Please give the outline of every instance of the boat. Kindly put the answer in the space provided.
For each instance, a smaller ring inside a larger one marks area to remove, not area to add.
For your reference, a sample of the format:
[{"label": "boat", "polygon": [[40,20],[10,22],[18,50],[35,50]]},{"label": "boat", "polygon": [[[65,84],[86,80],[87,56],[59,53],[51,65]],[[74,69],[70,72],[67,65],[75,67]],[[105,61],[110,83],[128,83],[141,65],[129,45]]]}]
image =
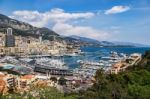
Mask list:
[{"label": "boat", "polygon": [[68,53],[63,56],[75,57],[73,56],[78,56],[78,54],[76,53]]},{"label": "boat", "polygon": [[103,67],[105,65],[101,62],[87,61],[79,60],[77,62],[80,64],[80,68],[83,69],[88,69],[91,70],[89,69],[93,70],[97,70]]},{"label": "boat", "polygon": [[110,56],[102,57],[101,58],[102,60],[109,61],[111,63],[115,63],[127,58],[127,55],[123,53],[117,54],[119,53],[115,52],[111,51],[110,54]]},{"label": "boat", "polygon": [[36,64],[49,67],[53,68],[62,69],[68,69],[68,67],[63,61],[59,59],[55,59],[43,57],[44,58],[38,58],[34,60],[36,60]]},{"label": "boat", "polygon": [[18,60],[25,62],[29,63],[30,62],[34,60],[30,58],[21,58]]}]

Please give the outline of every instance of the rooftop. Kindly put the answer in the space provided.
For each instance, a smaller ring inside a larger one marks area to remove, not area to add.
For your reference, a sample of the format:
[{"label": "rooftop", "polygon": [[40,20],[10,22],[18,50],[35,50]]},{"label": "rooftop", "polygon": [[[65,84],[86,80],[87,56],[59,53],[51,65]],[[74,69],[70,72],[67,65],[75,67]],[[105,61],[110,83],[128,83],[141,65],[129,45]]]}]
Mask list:
[{"label": "rooftop", "polygon": [[30,74],[28,75],[21,76],[21,79],[31,79],[35,77],[35,75]]},{"label": "rooftop", "polygon": [[6,84],[6,82],[4,80],[0,79],[0,91],[1,93],[2,89]]},{"label": "rooftop", "polygon": [[4,78],[5,77],[7,76],[3,74],[0,74],[0,79]]}]

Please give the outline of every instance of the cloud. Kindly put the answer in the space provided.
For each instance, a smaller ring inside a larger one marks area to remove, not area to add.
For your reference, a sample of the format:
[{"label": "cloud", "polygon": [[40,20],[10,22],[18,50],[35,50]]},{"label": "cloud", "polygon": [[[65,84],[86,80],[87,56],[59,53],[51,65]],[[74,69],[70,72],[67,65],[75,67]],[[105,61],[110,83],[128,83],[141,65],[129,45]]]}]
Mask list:
[{"label": "cloud", "polygon": [[116,6],[112,7],[112,8],[105,11],[105,13],[106,15],[113,14],[121,13],[129,10],[131,8],[127,6]]},{"label": "cloud", "polygon": [[50,23],[65,22],[72,20],[83,19],[85,19],[93,17],[95,14],[91,12],[79,13],[67,13],[62,9],[56,8],[54,9],[53,9],[49,11],[42,13],[41,13],[37,11],[26,11],[28,10],[20,11],[14,11],[12,16],[10,17],[12,18],[27,22],[33,25],[34,26],[41,27],[45,26]]},{"label": "cloud", "polygon": [[84,37],[92,38],[98,40],[108,40],[106,39],[111,38],[111,34],[110,36],[109,32],[104,31],[92,28],[93,27],[85,26],[76,26],[64,23],[57,23],[57,25],[56,23],[52,29],[58,33],[60,33],[62,35],[78,35]]},{"label": "cloud", "polygon": [[[96,14],[92,12],[83,12],[78,13],[72,12],[74,13],[66,12],[62,9],[56,8],[54,9],[49,10],[51,11],[43,12],[43,13],[36,11],[30,11],[26,10],[20,11],[14,11],[12,14],[11,18],[12,18],[26,22],[32,24],[33,26],[42,27],[46,27],[51,26],[52,30],[53,30],[57,33],[67,36],[72,35],[77,35],[79,36],[91,38],[99,40],[106,40],[111,37],[110,33],[107,31],[103,31],[99,29],[96,29],[91,26],[85,26],[79,25],[80,22],[86,20],[87,20],[96,16],[98,14]],[[76,24],[74,23],[78,23],[78,25]]]}]

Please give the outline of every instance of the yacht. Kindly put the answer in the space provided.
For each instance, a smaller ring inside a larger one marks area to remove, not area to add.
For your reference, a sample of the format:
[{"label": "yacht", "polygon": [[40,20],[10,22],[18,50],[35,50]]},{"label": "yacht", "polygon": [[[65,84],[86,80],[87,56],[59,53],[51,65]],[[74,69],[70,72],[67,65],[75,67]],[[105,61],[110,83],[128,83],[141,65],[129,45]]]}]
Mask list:
[{"label": "yacht", "polygon": [[43,57],[44,58],[38,58],[34,60],[36,60],[36,64],[49,67],[53,68],[62,69],[68,69],[68,67],[62,60],[58,59],[47,58]]},{"label": "yacht", "polygon": [[69,54],[65,54],[65,56],[74,57],[74,56],[78,56],[78,54],[76,53],[67,53]]},{"label": "yacht", "polygon": [[78,60],[77,62],[79,63],[81,68],[84,69],[91,69],[96,70],[102,68],[104,65],[105,64],[101,62],[87,61]]},{"label": "yacht", "polygon": [[22,60],[21,61],[29,63],[30,62],[34,60],[30,58],[21,58],[18,60]]}]

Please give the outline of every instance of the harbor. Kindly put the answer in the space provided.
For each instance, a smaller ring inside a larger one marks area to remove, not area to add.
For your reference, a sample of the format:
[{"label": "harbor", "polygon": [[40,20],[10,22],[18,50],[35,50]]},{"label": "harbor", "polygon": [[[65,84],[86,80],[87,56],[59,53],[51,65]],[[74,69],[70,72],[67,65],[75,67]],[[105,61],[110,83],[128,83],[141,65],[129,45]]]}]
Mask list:
[{"label": "harbor", "polygon": [[[84,89],[81,87],[87,88],[93,84],[95,74],[97,70],[102,69],[104,70],[106,74],[117,74],[126,70],[127,67],[132,66],[140,61],[141,57],[142,57],[142,53],[125,53],[121,52],[121,53],[114,51],[105,51],[100,51],[88,52],[84,50],[81,51],[85,53],[83,54],[77,54],[77,56],[65,56],[67,55],[61,56],[51,56],[23,57],[8,56],[2,57],[0,59],[1,66],[1,70],[6,72],[8,70],[16,73],[20,75],[33,75],[39,78],[36,79],[45,79],[47,82],[51,77],[55,77],[58,79],[62,77],[63,77],[68,81],[66,82],[67,86],[63,91],[70,90],[72,93],[72,91],[76,91],[79,89]],[[58,89],[62,91],[57,83],[55,83],[51,86],[55,86]],[[78,87],[75,87],[77,83]],[[96,57],[95,54],[97,54],[98,55]],[[93,57],[91,56],[95,56],[95,58]]]},{"label": "harbor", "polygon": [[[111,65],[120,62],[122,60],[124,60],[129,57],[130,54],[134,54],[131,52],[123,53],[123,50],[121,53],[112,51],[104,51],[100,51],[104,49],[100,48],[102,49],[98,51],[91,52],[87,52],[88,50],[82,50],[82,52],[84,51],[84,53],[83,55],[79,54],[76,56],[57,56],[48,56],[26,57],[22,57],[18,58],[14,57],[10,56],[12,57],[7,56],[0,59],[1,64],[2,63],[6,63],[5,62],[10,64],[22,66],[25,66],[33,69],[34,72],[34,68],[39,66],[44,67],[48,67],[58,69],[69,69],[75,71],[77,71],[79,69],[89,69],[94,70],[101,69],[101,68],[107,71],[113,66]],[[143,52],[139,50],[139,54],[143,54],[140,52]],[[96,56],[95,57],[95,52],[98,55]],[[144,50],[143,51],[144,53]]]},{"label": "harbor", "polygon": [[[13,35],[12,28],[8,28],[6,34],[1,34],[0,39],[4,39],[1,44],[0,51],[0,68],[2,79],[7,85],[8,90],[11,90],[12,82],[15,88],[19,91],[29,91],[32,85],[37,83],[40,81],[46,81],[43,83],[48,83],[48,86],[54,87],[60,91],[66,93],[73,92],[77,92],[81,90],[85,90],[94,84],[96,72],[99,70],[103,70],[105,74],[118,74],[125,71],[128,67],[132,67],[140,62],[143,54],[149,48],[123,47],[96,47],[92,46],[86,47],[87,46],[82,47],[77,44],[70,43],[64,40],[55,40],[55,38],[53,35],[53,40],[42,40],[42,38],[39,34],[39,38],[17,36]],[[13,79],[11,83],[9,81],[10,78]],[[4,76],[8,77],[8,79],[4,79]],[[40,31],[36,31],[37,34]]]},{"label": "harbor", "polygon": [[0,99],[150,99],[150,35],[149,31],[150,25],[150,0],[0,0]]}]

